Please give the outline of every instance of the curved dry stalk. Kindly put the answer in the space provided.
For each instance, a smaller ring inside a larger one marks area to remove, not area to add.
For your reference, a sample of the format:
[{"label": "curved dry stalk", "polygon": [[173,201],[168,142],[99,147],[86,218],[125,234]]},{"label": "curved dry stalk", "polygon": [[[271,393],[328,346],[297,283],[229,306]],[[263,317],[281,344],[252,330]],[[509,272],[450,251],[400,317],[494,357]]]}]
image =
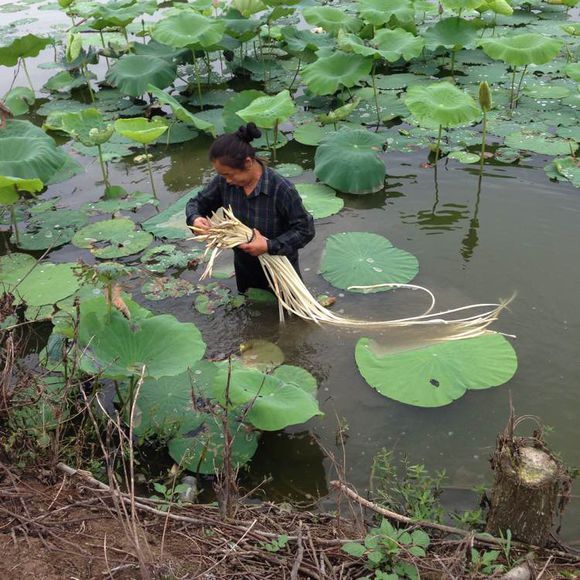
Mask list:
[{"label": "curved dry stalk", "polygon": [[[423,287],[410,284],[381,284],[370,286],[353,286],[348,289],[370,290],[381,287],[404,288],[423,291],[429,295],[431,303],[425,312],[416,316],[380,321],[366,321],[339,316],[322,306],[310,292],[289,261],[286,256],[265,254],[258,256],[266,277],[278,300],[280,313],[280,321],[284,321],[284,310],[304,319],[320,324],[326,324],[356,328],[379,329],[420,325],[444,327],[446,331],[439,340],[456,340],[480,336],[489,332],[488,327],[496,320],[503,309],[507,307],[513,298],[497,303],[482,303],[434,312],[435,297],[431,291]],[[238,220],[230,208],[221,208],[209,218],[210,226],[209,230],[191,227],[195,234],[193,240],[205,242],[207,246],[204,256],[210,255],[206,267],[200,279],[204,279],[211,275],[215,261],[222,251],[250,241],[253,235],[253,230]]]}]

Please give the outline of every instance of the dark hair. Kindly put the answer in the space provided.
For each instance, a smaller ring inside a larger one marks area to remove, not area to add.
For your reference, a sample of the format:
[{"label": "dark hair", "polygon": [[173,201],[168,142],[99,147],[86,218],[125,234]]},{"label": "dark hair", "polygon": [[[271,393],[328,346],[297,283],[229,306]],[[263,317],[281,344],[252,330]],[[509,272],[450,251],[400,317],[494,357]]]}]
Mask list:
[{"label": "dark hair", "polygon": [[209,151],[209,157],[210,161],[218,160],[225,165],[233,168],[240,169],[244,168],[245,159],[249,157],[253,159],[256,157],[256,150],[250,144],[252,140],[261,136],[261,132],[253,122],[240,126],[236,132],[223,134],[214,141]]}]

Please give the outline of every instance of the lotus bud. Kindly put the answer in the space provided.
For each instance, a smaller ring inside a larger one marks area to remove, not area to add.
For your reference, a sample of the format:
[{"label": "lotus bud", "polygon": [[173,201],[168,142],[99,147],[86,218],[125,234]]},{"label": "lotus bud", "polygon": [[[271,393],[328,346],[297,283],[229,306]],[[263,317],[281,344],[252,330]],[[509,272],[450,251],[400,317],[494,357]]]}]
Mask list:
[{"label": "lotus bud", "polygon": [[69,33],[67,37],[67,42],[66,57],[69,62],[74,61],[79,55],[81,51],[82,47],[82,38],[80,33]]},{"label": "lotus bud", "polygon": [[492,106],[492,97],[490,89],[488,83],[485,81],[481,81],[479,87],[479,103],[482,111],[487,112],[491,110]]},{"label": "lotus bud", "polygon": [[61,8],[65,9],[69,7],[73,2],[75,0],[58,0],[58,3]]},{"label": "lotus bud", "polygon": [[96,127],[91,128],[89,131],[89,135],[90,139],[94,142],[94,145],[101,145],[106,142],[110,139],[114,131],[114,127],[112,124],[108,124],[104,129],[100,129]]}]

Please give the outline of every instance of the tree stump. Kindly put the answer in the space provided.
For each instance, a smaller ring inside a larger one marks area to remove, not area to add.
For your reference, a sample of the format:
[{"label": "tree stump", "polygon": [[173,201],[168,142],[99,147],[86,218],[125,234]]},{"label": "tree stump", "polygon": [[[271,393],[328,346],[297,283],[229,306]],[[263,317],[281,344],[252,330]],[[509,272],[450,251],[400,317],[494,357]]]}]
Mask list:
[{"label": "tree stump", "polygon": [[552,525],[556,516],[561,515],[570,491],[571,479],[565,467],[550,453],[543,440],[541,432],[534,432],[533,437],[515,437],[512,431],[519,421],[514,421],[513,412],[506,430],[498,439],[498,443],[491,462],[495,475],[490,508],[487,520],[486,531],[496,536],[505,536],[509,528],[514,539],[534,545],[545,546],[549,538]]}]

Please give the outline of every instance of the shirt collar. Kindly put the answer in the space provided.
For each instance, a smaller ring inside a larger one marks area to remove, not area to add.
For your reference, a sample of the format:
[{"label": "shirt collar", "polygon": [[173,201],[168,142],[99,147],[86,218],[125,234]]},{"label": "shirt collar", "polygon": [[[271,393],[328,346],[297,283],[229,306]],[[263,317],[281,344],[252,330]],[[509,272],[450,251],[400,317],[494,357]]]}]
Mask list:
[{"label": "shirt collar", "polygon": [[261,193],[268,195],[269,193],[269,178],[270,180],[269,172],[269,168],[260,160],[256,158],[256,160],[262,167],[262,175],[257,183],[253,193],[251,197],[259,195]]}]

